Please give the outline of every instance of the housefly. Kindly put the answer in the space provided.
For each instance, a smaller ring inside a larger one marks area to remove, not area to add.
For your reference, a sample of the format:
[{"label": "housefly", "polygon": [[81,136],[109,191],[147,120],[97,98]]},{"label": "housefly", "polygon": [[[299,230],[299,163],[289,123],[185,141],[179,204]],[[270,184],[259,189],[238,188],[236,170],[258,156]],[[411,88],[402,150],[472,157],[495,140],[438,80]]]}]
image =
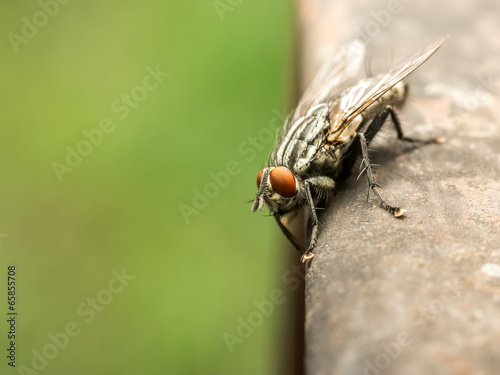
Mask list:
[{"label": "housefly", "polygon": [[[415,70],[435,53],[449,36],[443,36],[432,44],[401,62],[387,73],[355,81],[365,60],[365,46],[356,40],[345,46],[322,67],[292,113],[288,117],[270,156],[269,164],[258,173],[257,180],[258,192],[251,211],[262,210],[267,203],[278,225],[297,250],[302,253],[302,262],[312,258],[318,235],[317,205],[327,201],[333,194],[337,182],[346,178],[357,158],[361,156],[361,174],[366,173],[368,184],[368,197],[371,190],[380,201],[380,207],[397,217],[405,216],[405,209],[387,204],[377,190],[379,186],[374,179],[368,153],[368,146],[388,117],[392,119],[398,138],[407,142],[430,143],[442,143],[441,138],[424,141],[404,136],[400,123],[395,111],[404,104],[408,89],[403,79]],[[304,249],[285,225],[284,220],[294,216],[303,205],[309,205],[312,223],[311,237],[308,248]]]}]

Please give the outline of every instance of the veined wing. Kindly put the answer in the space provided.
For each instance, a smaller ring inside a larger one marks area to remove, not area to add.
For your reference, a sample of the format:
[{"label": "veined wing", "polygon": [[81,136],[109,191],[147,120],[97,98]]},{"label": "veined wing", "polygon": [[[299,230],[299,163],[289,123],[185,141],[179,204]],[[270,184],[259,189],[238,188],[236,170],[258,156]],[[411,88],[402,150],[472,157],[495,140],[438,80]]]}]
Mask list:
[{"label": "veined wing", "polygon": [[365,59],[365,46],[360,40],[355,40],[344,46],[324,63],[309,86],[305,91],[296,108],[287,118],[283,128],[276,133],[276,143],[269,160],[269,164],[285,164],[284,159],[285,151],[296,135],[296,133],[302,129],[302,122],[310,110],[320,104],[329,103],[345,89],[351,82],[354,78],[358,78]]},{"label": "veined wing", "polygon": [[293,123],[298,119],[306,115],[307,111],[314,106],[328,101],[340,93],[345,83],[353,78],[357,78],[363,66],[365,58],[365,45],[359,40],[354,40],[341,48],[339,52],[326,61],[320,69],[311,83],[305,91],[296,108],[290,122]]},{"label": "veined wing", "polygon": [[448,38],[447,34],[427,47],[419,51],[408,59],[404,60],[378,81],[366,81],[366,85],[358,85],[346,93],[345,96],[336,102],[331,110],[330,115],[332,124],[331,131],[327,138],[330,142],[335,140],[342,132],[349,123],[353,121],[356,117],[388,91],[395,85],[411,73],[421,65],[435,53]]}]

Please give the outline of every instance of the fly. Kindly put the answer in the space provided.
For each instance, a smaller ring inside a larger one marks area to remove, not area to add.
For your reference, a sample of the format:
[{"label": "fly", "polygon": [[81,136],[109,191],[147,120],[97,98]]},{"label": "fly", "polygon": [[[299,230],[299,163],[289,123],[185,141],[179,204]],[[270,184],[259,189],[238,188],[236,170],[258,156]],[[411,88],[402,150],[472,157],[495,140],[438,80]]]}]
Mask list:
[{"label": "fly", "polygon": [[[368,197],[371,190],[380,202],[380,207],[397,217],[405,216],[405,209],[387,204],[377,190],[379,186],[374,179],[368,153],[368,146],[388,117],[392,119],[399,139],[416,143],[442,143],[442,138],[420,140],[404,136],[395,109],[403,107],[408,89],[403,79],[415,70],[435,53],[447,39],[447,34],[402,62],[385,74],[353,81],[360,72],[365,58],[365,46],[357,40],[350,43],[322,67],[292,113],[288,116],[278,141],[270,155],[269,164],[258,173],[257,180],[258,192],[251,211],[261,210],[268,205],[279,227],[298,251],[302,253],[301,262],[313,258],[318,236],[318,220],[316,212],[319,203],[332,197],[337,182],[346,178],[357,158],[361,155],[361,174],[366,173],[369,187]],[[305,250],[285,225],[283,219],[293,217],[303,205],[309,206],[312,220],[312,230],[309,246]]]}]

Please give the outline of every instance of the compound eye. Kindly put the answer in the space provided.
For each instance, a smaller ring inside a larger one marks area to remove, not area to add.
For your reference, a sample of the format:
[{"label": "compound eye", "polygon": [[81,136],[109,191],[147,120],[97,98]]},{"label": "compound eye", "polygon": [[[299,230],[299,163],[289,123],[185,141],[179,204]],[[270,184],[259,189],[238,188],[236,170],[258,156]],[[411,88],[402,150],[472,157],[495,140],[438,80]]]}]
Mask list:
[{"label": "compound eye", "polygon": [[262,180],[262,176],[265,169],[264,167],[258,174],[257,177],[257,188],[260,189],[261,184]]},{"label": "compound eye", "polygon": [[291,172],[287,168],[283,167],[275,167],[270,174],[270,182],[275,192],[282,196],[282,197],[289,198],[293,197],[296,193],[296,184],[295,179]]}]

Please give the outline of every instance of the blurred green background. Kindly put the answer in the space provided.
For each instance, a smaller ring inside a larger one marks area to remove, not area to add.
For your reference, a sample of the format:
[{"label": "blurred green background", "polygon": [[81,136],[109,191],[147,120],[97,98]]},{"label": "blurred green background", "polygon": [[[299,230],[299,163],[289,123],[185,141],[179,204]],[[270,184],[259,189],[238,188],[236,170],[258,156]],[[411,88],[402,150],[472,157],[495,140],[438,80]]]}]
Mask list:
[{"label": "blurred green background", "polygon": [[[273,290],[289,290],[282,280],[284,255],[276,245],[282,238],[272,218],[251,213],[248,201],[256,194],[255,177],[267,159],[273,142],[248,147],[248,137],[257,136],[292,100],[293,10],[289,1],[131,1],[68,1],[42,0],[26,2],[2,1],[1,6],[1,124],[0,242],[1,280],[6,280],[7,264],[17,264],[18,310],[17,370],[9,367],[3,355],[0,373],[28,373],[55,374],[273,374],[280,370],[281,343],[288,319],[285,304],[279,306],[231,353],[223,338],[224,333],[237,334],[238,321],[257,309],[252,302],[269,299]],[[195,213],[184,219],[178,205],[192,206],[196,189],[203,192],[213,180],[210,174],[226,170],[229,161],[237,163],[237,172]],[[6,294],[2,292],[2,347],[7,349]],[[79,332],[66,343],[58,334],[74,321]],[[116,272],[131,275],[123,284],[113,282]],[[54,353],[50,334],[60,338],[62,347]],[[107,118],[111,122],[106,133],[96,130]],[[38,352],[50,359],[38,360],[39,371],[32,366]],[[151,69],[169,73],[151,80]],[[84,131],[93,134],[94,145],[90,144]]]}]

